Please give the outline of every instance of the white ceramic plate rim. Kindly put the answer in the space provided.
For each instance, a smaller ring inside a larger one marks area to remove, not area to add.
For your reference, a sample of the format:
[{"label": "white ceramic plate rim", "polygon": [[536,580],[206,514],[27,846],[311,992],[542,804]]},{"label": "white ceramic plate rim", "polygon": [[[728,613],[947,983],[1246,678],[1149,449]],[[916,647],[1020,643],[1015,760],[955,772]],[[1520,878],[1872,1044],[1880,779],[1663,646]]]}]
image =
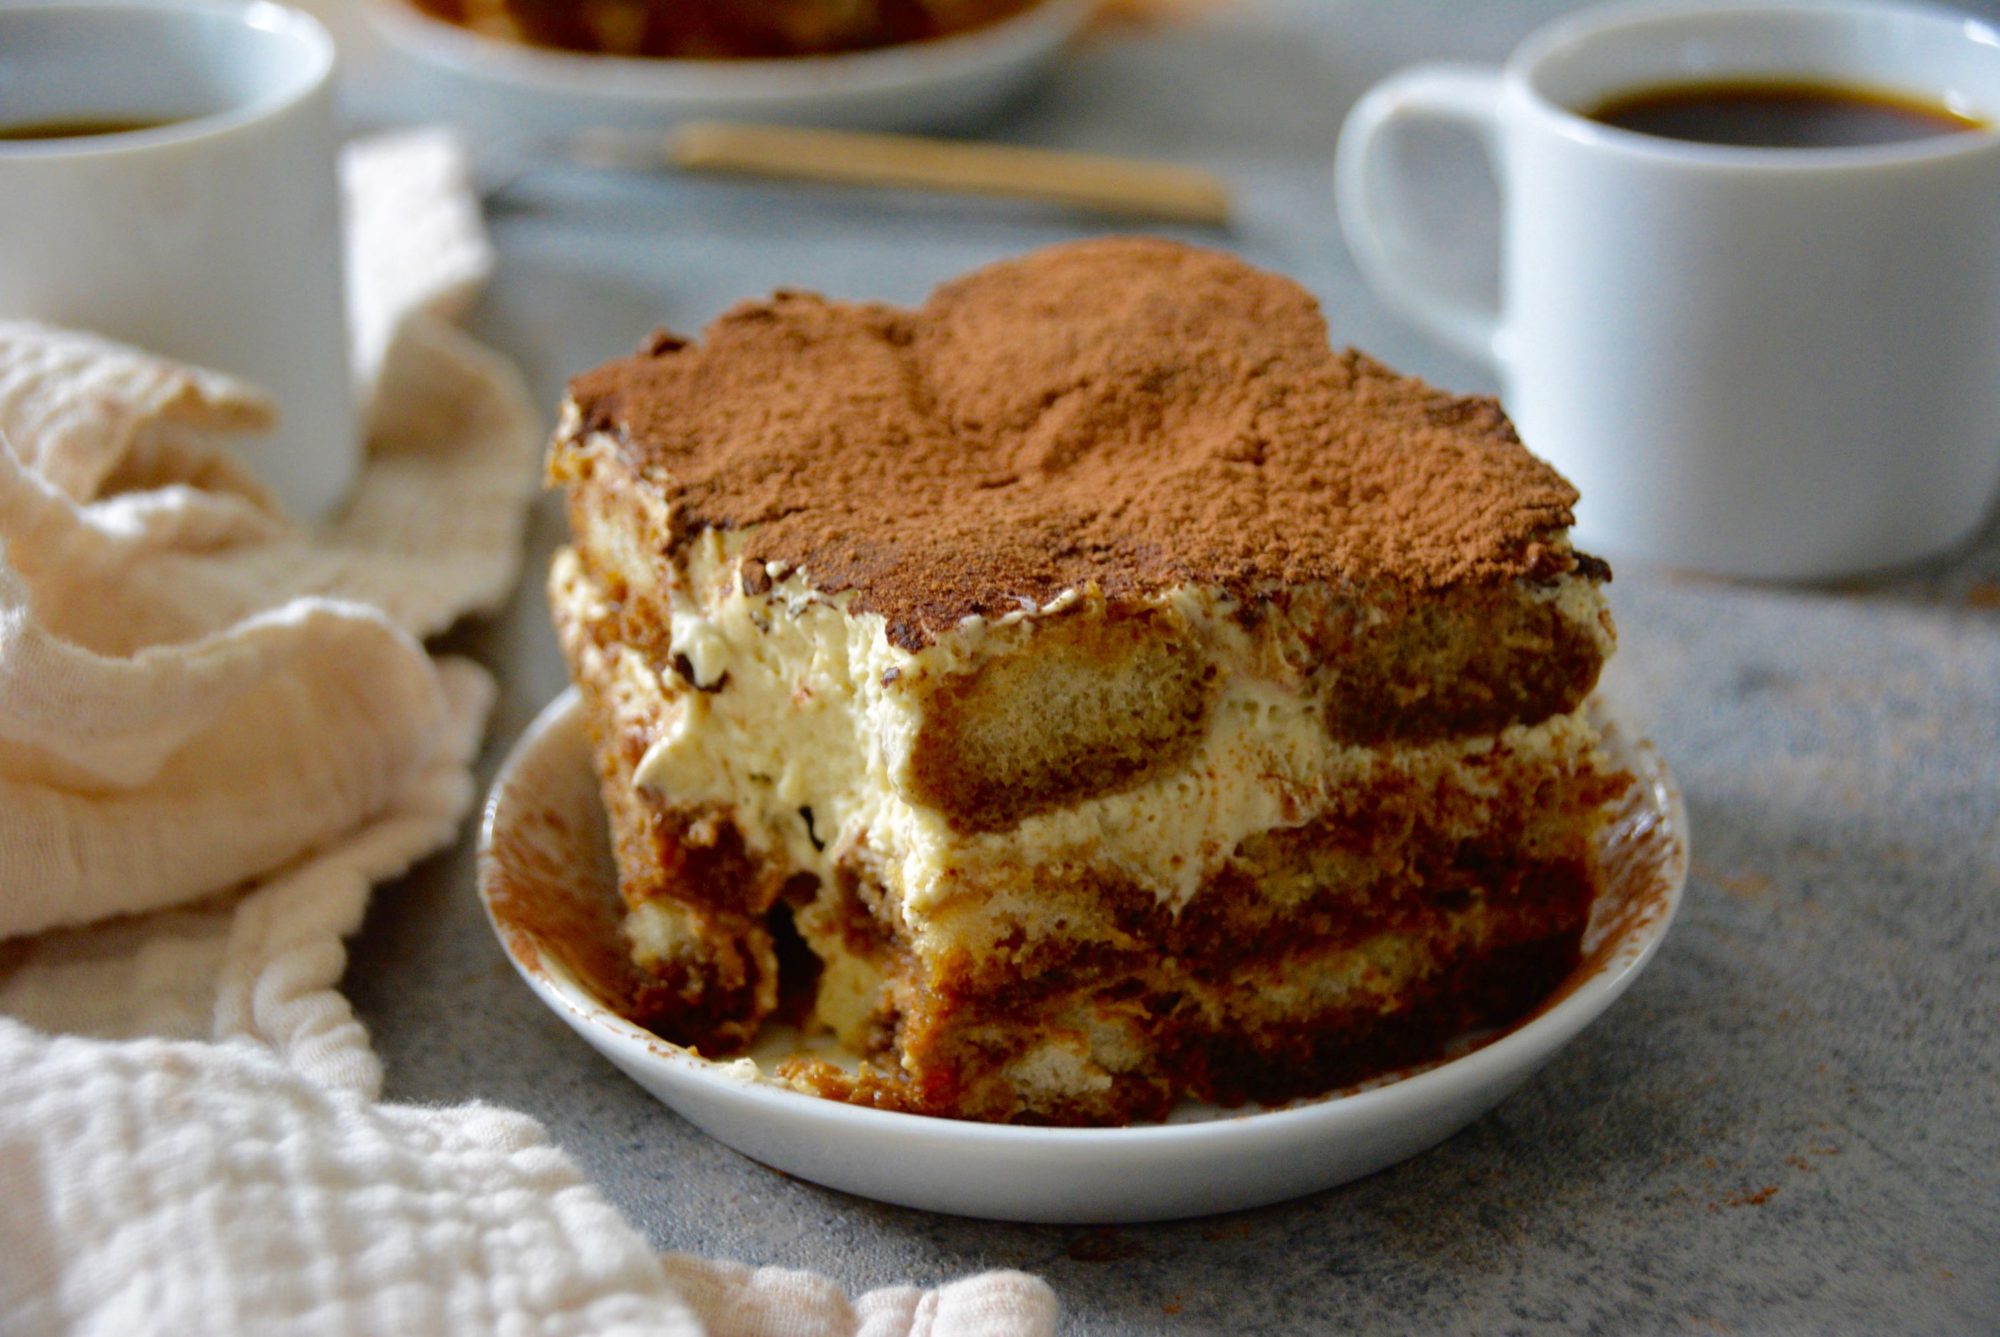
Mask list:
[{"label": "white ceramic plate rim", "polygon": [[639,103],[693,102],[753,106],[759,102],[784,103],[803,98],[914,89],[1011,61],[1026,50],[1056,44],[1080,28],[1090,12],[1090,0],[1045,0],[1016,15],[967,33],[853,53],[774,59],[706,61],[592,55],[506,43],[427,16],[403,0],[364,0],[363,8],[375,27],[392,45],[417,56],[474,76],[552,92]]},{"label": "white ceramic plate rim", "polygon": [[[774,1113],[880,1139],[921,1133],[928,1140],[991,1151],[1000,1148],[1067,1152],[1114,1146],[1126,1151],[1149,1144],[1195,1152],[1240,1140],[1250,1132],[1287,1138],[1322,1129],[1331,1134],[1350,1118],[1377,1121],[1531,1071],[1614,1003],[1653,958],[1678,912],[1685,881],[1687,816],[1677,787],[1656,753],[1643,742],[1625,741],[1617,760],[1634,769],[1683,841],[1660,894],[1664,908],[1631,933],[1624,950],[1538,1016],[1471,1052],[1364,1089],[1311,1098],[1275,1110],[1249,1106],[1195,1121],[1094,1128],[1001,1125],[954,1120],[846,1104],[732,1074],[730,1060],[705,1060],[637,1026],[596,1000],[559,962],[538,954],[534,962],[521,959],[495,919],[483,874],[481,901],[514,968],[546,1004],[617,1041],[627,1060],[652,1064],[730,1098],[766,1107]],[[479,838],[480,862],[484,866],[506,807],[511,776],[582,706],[573,686],[543,709],[504,761],[484,811]]]}]

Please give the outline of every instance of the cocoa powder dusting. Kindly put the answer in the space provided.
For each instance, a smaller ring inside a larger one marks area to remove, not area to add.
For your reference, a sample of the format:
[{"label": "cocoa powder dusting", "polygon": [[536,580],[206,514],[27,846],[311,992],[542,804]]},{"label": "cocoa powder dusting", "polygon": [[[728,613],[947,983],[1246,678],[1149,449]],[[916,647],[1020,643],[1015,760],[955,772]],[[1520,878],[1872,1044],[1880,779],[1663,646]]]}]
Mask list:
[{"label": "cocoa powder dusting", "polygon": [[822,591],[853,591],[855,610],[882,613],[895,640],[914,650],[971,614],[998,615],[1093,582],[1114,599],[1190,582],[1244,592],[1282,582],[1418,588],[1553,577],[1577,565],[1563,537],[1576,493],[1554,470],[1525,451],[1493,400],[1457,398],[1395,373],[1357,351],[1333,351],[1318,304],[1298,285],[1223,254],[1152,239],[1111,239],[1059,246],[970,273],[912,312],[785,292],[726,312],[697,346],[655,336],[644,354],[604,366],[571,383],[585,431],[608,431],[676,507],[676,534],[755,526],[747,558],[802,568]]}]

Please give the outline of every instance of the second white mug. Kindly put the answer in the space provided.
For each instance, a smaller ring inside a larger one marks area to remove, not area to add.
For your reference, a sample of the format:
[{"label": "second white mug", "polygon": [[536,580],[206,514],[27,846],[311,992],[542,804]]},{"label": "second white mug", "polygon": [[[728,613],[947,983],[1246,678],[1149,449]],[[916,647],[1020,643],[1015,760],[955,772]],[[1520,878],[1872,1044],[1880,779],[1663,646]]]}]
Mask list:
[{"label": "second white mug", "polygon": [[[242,378],[273,395],[280,415],[275,434],[240,442],[239,454],[295,516],[318,520],[342,503],[358,472],[362,453],[345,321],[331,38],[310,16],[261,0],[68,0],[54,5],[0,8],[0,78],[11,137],[0,144],[0,316],[31,318],[94,332]],[[143,126],[117,133],[77,134],[92,127]]]},{"label": "second white mug", "polygon": [[[1502,68],[1419,66],[1376,86],[1354,108],[1342,133],[1335,171],[1341,221],[1357,264],[1387,301],[1458,349],[1494,365],[1522,439],[1579,486],[1576,539],[1591,550],[1754,579],[1820,578],[1890,567],[1958,545],[1979,527],[2000,482],[2000,135],[2000,35],[1987,25],[1938,10],[1879,3],[1745,5],[1666,3],[1590,10],[1532,36]],[[1894,93],[1947,108],[1986,127],[1886,144],[1804,148],[1728,146],[1662,137],[1600,123],[1588,113],[1617,96],[1677,85],[1763,80]],[[1417,117],[1460,122],[1486,142],[1503,192],[1499,308],[1442,287],[1406,239],[1411,183],[1400,179],[1392,131]]]}]

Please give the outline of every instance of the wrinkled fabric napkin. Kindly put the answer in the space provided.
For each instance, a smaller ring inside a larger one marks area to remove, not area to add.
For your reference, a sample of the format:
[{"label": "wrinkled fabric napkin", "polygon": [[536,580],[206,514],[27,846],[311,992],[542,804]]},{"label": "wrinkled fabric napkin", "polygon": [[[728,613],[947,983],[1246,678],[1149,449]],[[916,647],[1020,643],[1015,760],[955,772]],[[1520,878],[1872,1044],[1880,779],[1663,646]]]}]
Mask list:
[{"label": "wrinkled fabric napkin", "polygon": [[453,323],[492,267],[459,147],[442,133],[416,132],[355,145],[344,160],[355,371],[368,403],[369,460],[347,508],[318,531],[296,525],[228,453],[229,438],[267,426],[273,409],[254,388],[89,335],[0,319],[0,1331],[11,1333],[528,1333],[1011,1334],[1052,1332],[1055,1304],[1045,1284],[1017,1273],[991,1273],[930,1291],[898,1286],[850,1299],[824,1278],[680,1256],[658,1257],[526,1116],[483,1106],[423,1110],[380,1103],[381,1068],[337,984],[371,887],[453,840],[473,798],[470,770],[494,688],[480,666],[429,654],[421,639],[500,602],[515,583],[540,425],[514,369]]}]

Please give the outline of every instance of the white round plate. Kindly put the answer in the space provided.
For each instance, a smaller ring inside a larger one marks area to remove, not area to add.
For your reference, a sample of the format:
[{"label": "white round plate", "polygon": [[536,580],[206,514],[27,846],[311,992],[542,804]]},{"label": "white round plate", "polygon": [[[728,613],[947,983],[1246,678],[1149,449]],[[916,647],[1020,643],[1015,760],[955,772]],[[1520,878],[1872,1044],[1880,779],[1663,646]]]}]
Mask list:
[{"label": "white round plate", "polygon": [[633,128],[704,117],[811,124],[850,129],[922,129],[964,124],[997,107],[1043,72],[1091,14],[1090,0],[1044,0],[1016,16],[963,34],[853,53],[761,60],[702,60],[618,57],[540,48],[481,35],[423,14],[405,0],[366,0],[364,10],[383,41],[447,86],[462,118],[517,132],[560,132],[601,126]]},{"label": "white round plate", "polygon": [[545,709],[509,755],[488,800],[479,843],[481,897],[514,966],[538,996],[592,1046],[663,1102],[726,1145],[789,1174],[874,1199],[945,1213],[1009,1220],[1108,1223],[1168,1219],[1253,1207],[1325,1189],[1391,1165],[1444,1139],[1498,1103],[1623,993],[1653,956],[1677,909],[1687,867],[1687,818],[1672,778],[1651,746],[1608,729],[1611,756],[1637,777],[1602,848],[1608,884],[1585,938],[1582,964],[1530,1018],[1468,1052],[1338,1093],[1274,1109],[1185,1107],[1165,1123],[1112,1129],[1001,1126],[886,1112],[806,1095],[764,1079],[754,1062],[708,1061],[623,1019],[592,994],[544,935],[592,919],[613,923],[616,881],[579,701],[573,688]]}]

